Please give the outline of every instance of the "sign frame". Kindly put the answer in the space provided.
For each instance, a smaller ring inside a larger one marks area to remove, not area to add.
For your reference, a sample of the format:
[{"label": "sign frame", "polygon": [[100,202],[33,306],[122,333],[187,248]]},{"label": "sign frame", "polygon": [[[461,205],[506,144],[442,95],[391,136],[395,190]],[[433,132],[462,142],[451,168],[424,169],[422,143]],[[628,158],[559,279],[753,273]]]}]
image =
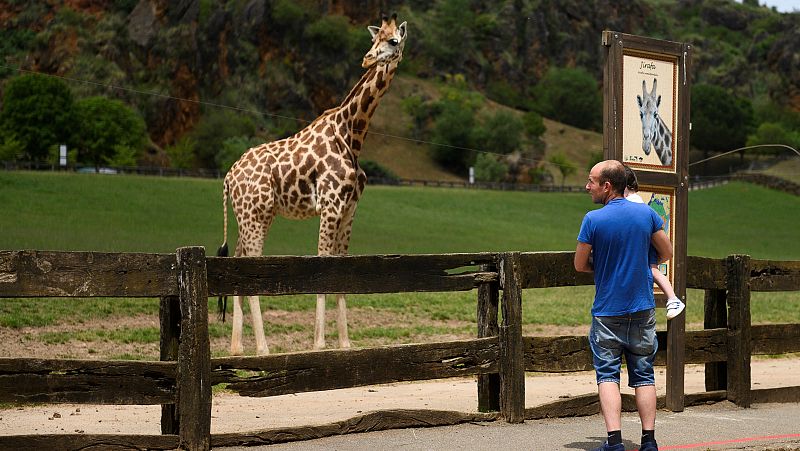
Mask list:
[{"label": "sign frame", "polygon": [[[688,213],[688,157],[690,122],[691,60],[693,48],[690,44],[661,40],[613,31],[603,31],[601,36],[606,58],[604,67],[603,144],[604,159],[618,160],[630,165],[636,172],[640,186],[674,192],[671,241],[673,245],[673,257],[670,263],[672,274],[671,280],[676,295],[686,303],[686,268]],[[673,411],[684,411],[685,313],[667,322],[667,384],[666,407]],[[643,119],[645,112],[658,111],[663,121],[661,137],[665,128],[672,134],[670,145],[672,160],[668,162],[660,156],[666,147],[658,147],[651,140],[650,153],[646,153],[648,127]],[[664,308],[666,299],[661,292],[656,295],[656,305]],[[643,108],[648,98],[655,103],[657,108]],[[629,161],[640,154],[642,161]],[[659,155],[657,161],[652,159],[652,153]],[[664,119],[664,112],[668,113],[670,119]]]}]

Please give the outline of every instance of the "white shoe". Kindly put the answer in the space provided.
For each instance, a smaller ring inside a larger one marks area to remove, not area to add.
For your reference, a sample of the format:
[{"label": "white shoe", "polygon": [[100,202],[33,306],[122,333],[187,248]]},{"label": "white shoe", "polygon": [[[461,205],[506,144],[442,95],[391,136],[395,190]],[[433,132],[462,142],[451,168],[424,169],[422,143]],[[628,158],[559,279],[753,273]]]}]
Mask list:
[{"label": "white shoe", "polygon": [[672,298],[667,300],[666,309],[667,307],[666,319],[671,320],[677,316],[684,310],[685,306],[683,302],[676,298]]}]

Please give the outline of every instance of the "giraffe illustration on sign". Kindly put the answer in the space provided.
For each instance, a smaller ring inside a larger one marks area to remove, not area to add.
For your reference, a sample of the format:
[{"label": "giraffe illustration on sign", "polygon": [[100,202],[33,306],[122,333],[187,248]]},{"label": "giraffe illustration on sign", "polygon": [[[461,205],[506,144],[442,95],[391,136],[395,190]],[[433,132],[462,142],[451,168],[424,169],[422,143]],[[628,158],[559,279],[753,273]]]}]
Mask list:
[{"label": "giraffe illustration on sign", "polygon": [[[237,220],[239,233],[234,256],[262,256],[264,240],[275,217],[280,215],[290,219],[305,219],[320,215],[318,255],[345,255],[348,251],[354,214],[367,180],[358,160],[370,121],[382,96],[389,87],[402,56],[407,33],[406,22],[396,25],[396,14],[390,18],[384,17],[380,27],[368,26],[373,44],[362,60],[362,67],[367,70],[339,106],[325,111],[309,125],[291,137],[257,146],[246,151],[225,176],[223,187],[224,241],[217,255],[227,256],[227,203],[229,198]],[[256,351],[258,355],[269,354],[264,332],[258,296],[248,296],[256,342]],[[231,355],[239,355],[243,353],[242,336],[243,316],[240,296],[234,296]],[[325,348],[325,294],[317,294],[314,349]],[[345,295],[339,294],[337,298],[338,343],[341,348],[351,347],[348,335]]]},{"label": "giraffe illustration on sign", "polygon": [[658,112],[658,110],[661,100],[661,96],[656,94],[657,84],[657,80],[654,79],[651,93],[647,92],[645,79],[642,82],[642,88],[643,92],[641,96],[637,95],[637,102],[639,107],[642,124],[642,130],[643,136],[642,145],[645,155],[649,155],[651,150],[651,145],[655,150],[657,155],[663,166],[671,166],[673,157],[672,142],[672,133],[663,120]]}]

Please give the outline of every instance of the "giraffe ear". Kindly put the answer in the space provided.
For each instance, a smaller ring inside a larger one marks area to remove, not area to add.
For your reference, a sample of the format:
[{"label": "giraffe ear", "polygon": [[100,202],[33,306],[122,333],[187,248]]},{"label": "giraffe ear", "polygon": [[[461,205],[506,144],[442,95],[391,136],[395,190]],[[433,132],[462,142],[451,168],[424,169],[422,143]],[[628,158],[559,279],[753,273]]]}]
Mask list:
[{"label": "giraffe ear", "polygon": [[646,85],[646,81],[644,79],[642,82],[642,86],[643,96],[646,97],[647,97]]},{"label": "giraffe ear", "polygon": [[399,25],[398,30],[400,34],[402,39],[405,39],[407,34],[407,23],[405,20],[403,23]]},{"label": "giraffe ear", "polygon": [[377,35],[380,30],[380,27],[374,26],[367,26],[368,30],[370,33],[373,40],[374,40],[376,35]]}]

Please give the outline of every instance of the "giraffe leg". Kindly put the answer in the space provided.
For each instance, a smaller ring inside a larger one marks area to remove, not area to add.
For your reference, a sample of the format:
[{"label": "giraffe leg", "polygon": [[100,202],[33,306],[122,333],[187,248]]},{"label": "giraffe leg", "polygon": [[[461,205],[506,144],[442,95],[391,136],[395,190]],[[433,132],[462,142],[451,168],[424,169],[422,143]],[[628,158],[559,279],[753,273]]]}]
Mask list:
[{"label": "giraffe leg", "polygon": [[[235,255],[239,257],[244,256],[258,256],[262,254],[264,240],[274,217],[267,212],[271,212],[271,205],[265,205],[263,209],[255,209],[248,198],[243,199],[237,198],[232,200],[238,223],[239,233]],[[269,353],[263,326],[263,320],[260,307],[259,296],[248,296],[248,300],[253,324],[253,329],[256,340],[256,353],[261,356]],[[243,315],[241,305],[241,297],[237,296],[234,299],[234,313],[231,349],[231,355],[241,355],[243,351],[242,339],[243,331]]]},{"label": "giraffe leg", "polygon": [[[337,232],[336,249],[335,251],[337,255],[345,255],[348,253],[351,230],[356,205],[354,203],[351,208],[346,209],[340,223],[340,226]],[[337,323],[339,348],[350,348],[351,346],[348,332],[346,299],[344,294],[337,295]]]},{"label": "giraffe leg", "polygon": [[324,349],[326,345],[325,340],[325,326],[326,294],[317,294],[317,299],[315,317],[314,342],[314,349]]},{"label": "giraffe leg", "polygon": [[345,295],[340,293],[337,297],[337,316],[338,338],[340,348],[350,348],[351,345],[348,334],[347,319],[347,312]]},{"label": "giraffe leg", "polygon": [[[321,211],[320,219],[320,223],[318,247],[318,255],[334,255],[336,250],[336,240],[338,229],[340,222],[340,215],[338,211],[334,209],[325,209]],[[317,298],[315,318],[314,349],[322,349],[326,346],[325,341],[325,326],[326,294],[317,294]]]},{"label": "giraffe leg", "polygon": [[248,296],[248,298],[253,324],[253,329],[256,341],[256,351],[257,355],[265,355],[270,354],[265,336],[260,306],[260,300],[259,296]]},{"label": "giraffe leg", "polygon": [[232,331],[230,354],[233,355],[239,355],[243,354],[242,332],[243,326],[243,313],[241,305],[241,296],[233,296],[233,308]]}]

